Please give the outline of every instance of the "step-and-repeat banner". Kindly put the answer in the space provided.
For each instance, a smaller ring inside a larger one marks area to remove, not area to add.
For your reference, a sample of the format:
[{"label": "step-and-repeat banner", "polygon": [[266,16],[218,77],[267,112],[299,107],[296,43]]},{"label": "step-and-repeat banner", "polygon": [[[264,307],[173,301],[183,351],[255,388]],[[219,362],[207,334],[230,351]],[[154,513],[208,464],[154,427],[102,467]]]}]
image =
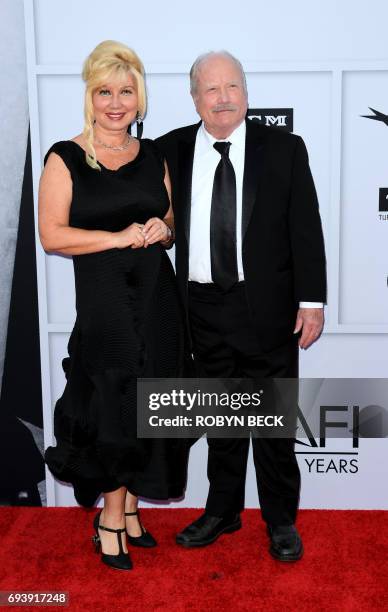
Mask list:
[{"label": "step-and-repeat banner", "polygon": [[[83,60],[98,43],[106,39],[119,40],[134,48],[145,63],[149,106],[143,136],[152,138],[198,120],[189,92],[188,70],[196,56],[211,49],[227,49],[241,60],[247,74],[250,120],[300,134],[306,143],[319,198],[327,251],[329,291],[325,331],[319,342],[301,354],[301,376],[314,379],[314,401],[337,414],[351,427],[356,414],[368,414],[369,429],[355,429],[352,436],[341,438],[301,434],[297,448],[302,477],[301,508],[387,508],[388,452],[386,417],[388,403],[378,379],[388,376],[388,289],[387,248],[388,216],[388,104],[387,100],[388,66],[384,26],[388,18],[388,7],[382,2],[378,13],[366,13],[362,2],[298,2],[298,8],[284,0],[265,11],[256,2],[224,3],[221,7],[199,0],[192,8],[179,2],[149,3],[140,11],[126,0],[111,0],[108,12],[104,0],[91,2],[39,0],[3,1],[1,72],[3,80],[11,79],[6,91],[16,91],[15,100],[1,99],[2,135],[8,146],[1,149],[2,235],[6,240],[5,268],[1,271],[2,309],[1,351],[5,359],[1,403],[3,467],[1,475],[2,504],[75,505],[71,488],[43,473],[42,448],[53,444],[52,411],[65,383],[61,364],[75,317],[72,259],[43,253],[36,234],[37,192],[43,157],[53,142],[69,139],[83,130],[83,85],[80,75]],[[203,506],[207,496],[206,441],[201,439],[191,450],[186,498],[170,502],[172,507]],[[258,506],[253,466],[250,458],[247,478],[246,507]],[[348,379],[344,385],[327,384],[328,379]],[[28,134],[28,106],[31,139]],[[33,243],[36,238],[36,262]]]}]

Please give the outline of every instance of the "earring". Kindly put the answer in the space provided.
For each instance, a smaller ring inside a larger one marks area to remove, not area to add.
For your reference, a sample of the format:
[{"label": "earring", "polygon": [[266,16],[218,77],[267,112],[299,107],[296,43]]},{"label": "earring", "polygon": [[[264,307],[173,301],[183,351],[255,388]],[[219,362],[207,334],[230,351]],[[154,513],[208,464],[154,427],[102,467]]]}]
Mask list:
[{"label": "earring", "polygon": [[143,131],[143,119],[139,111],[138,111],[136,115],[137,129],[137,138],[140,139],[141,139]]}]

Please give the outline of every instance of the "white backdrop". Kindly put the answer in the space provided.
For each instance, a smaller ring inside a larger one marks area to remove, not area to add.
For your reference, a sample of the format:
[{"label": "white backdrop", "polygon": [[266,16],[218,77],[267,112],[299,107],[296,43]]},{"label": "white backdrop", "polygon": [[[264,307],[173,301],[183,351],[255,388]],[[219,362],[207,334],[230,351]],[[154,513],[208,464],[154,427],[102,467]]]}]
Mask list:
[{"label": "white backdrop", "polygon": [[[387,223],[378,216],[378,189],[388,185],[387,168],[388,129],[383,123],[362,118],[370,106],[388,115],[388,63],[385,25],[388,20],[388,6],[384,0],[370,3],[368,11],[360,0],[279,1],[275,5],[254,1],[213,3],[197,0],[192,8],[178,1],[150,1],[141,6],[122,0],[110,0],[108,8],[104,0],[25,0],[25,21],[35,201],[44,154],[54,141],[71,138],[82,130],[83,85],[79,76],[83,60],[102,39],[116,39],[133,47],[145,63],[149,101],[144,136],[155,137],[173,128],[198,121],[188,90],[188,71],[195,56],[207,50],[224,48],[238,56],[247,71],[250,108],[294,108],[294,132],[304,136],[320,201],[328,258],[329,295],[325,332],[319,342],[300,356],[302,377],[375,378],[387,376],[388,355]],[[388,480],[388,441],[361,439],[359,449],[353,449],[350,440],[328,440],[324,449],[302,449],[299,458],[302,475],[301,508],[388,508],[388,494],[385,484]],[[75,316],[72,260],[45,254],[38,243],[38,275],[45,433],[45,446],[53,444],[52,410],[65,385],[61,363]],[[207,492],[206,465],[206,442],[195,444],[190,459],[188,486],[185,499],[171,506],[204,506]],[[57,483],[47,471],[47,497],[49,505],[74,505],[72,488]],[[258,506],[251,458],[247,478],[246,507]],[[339,459],[354,460],[358,470],[339,470]],[[373,384],[369,386],[373,405]]]}]

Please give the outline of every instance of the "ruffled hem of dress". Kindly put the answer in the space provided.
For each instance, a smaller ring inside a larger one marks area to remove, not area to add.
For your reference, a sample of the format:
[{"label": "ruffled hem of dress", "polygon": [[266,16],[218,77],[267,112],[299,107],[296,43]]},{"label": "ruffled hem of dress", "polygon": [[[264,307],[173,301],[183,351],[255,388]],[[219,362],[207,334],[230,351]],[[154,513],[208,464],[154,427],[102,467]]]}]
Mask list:
[{"label": "ruffled hem of dress", "polygon": [[[101,494],[113,491],[124,485],[132,494],[151,500],[164,500],[181,498],[184,494],[187,477],[187,470],[188,448],[187,441],[183,440],[171,445],[172,456],[169,464],[171,469],[165,468],[170,474],[159,472],[159,479],[155,479],[155,473],[160,467],[159,454],[150,455],[142,470],[138,460],[137,465],[138,471],[129,472],[125,469],[114,477],[108,476],[101,470],[97,468],[92,451],[88,452],[84,449],[74,449],[63,442],[54,447],[48,447],[45,453],[45,461],[54,477],[58,480],[72,485],[74,490],[74,497],[79,504],[86,507],[93,507]],[[123,463],[127,464],[127,460],[123,456]],[[181,469],[177,469],[177,458],[179,464]],[[163,439],[159,442],[163,444]]]}]

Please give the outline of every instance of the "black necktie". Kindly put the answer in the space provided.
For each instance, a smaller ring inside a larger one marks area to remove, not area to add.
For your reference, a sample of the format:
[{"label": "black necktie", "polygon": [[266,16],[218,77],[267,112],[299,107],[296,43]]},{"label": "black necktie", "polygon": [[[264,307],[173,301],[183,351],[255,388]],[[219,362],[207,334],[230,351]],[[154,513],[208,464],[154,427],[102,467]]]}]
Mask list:
[{"label": "black necktie", "polygon": [[237,254],[236,241],[236,179],[234,169],[229,157],[230,142],[215,142],[213,146],[221,154],[221,159],[217,166],[214,177],[211,206],[210,231],[211,270],[213,282],[223,289],[228,291],[238,280]]}]

